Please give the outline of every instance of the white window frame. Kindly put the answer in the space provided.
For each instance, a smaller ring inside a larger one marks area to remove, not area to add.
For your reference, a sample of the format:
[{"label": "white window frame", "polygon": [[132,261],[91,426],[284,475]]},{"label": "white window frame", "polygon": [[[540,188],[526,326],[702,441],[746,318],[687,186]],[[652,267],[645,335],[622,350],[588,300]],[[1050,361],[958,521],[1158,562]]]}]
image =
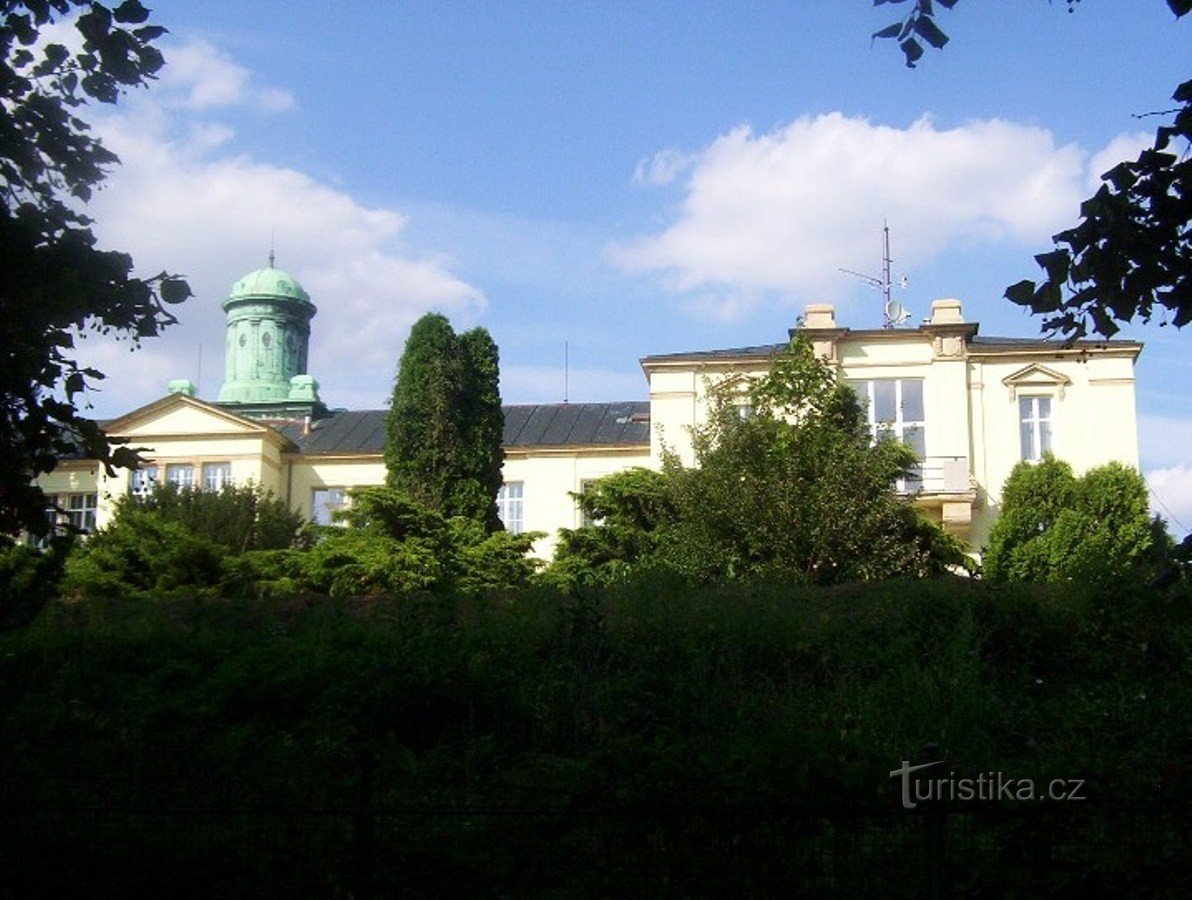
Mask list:
[{"label": "white window frame", "polygon": [[349,507],[348,486],[320,486],[312,489],[310,513],[310,520],[313,524],[322,525],[342,525],[347,524],[340,520],[335,519],[333,514]]},{"label": "white window frame", "polygon": [[[906,444],[908,435],[917,431],[922,437],[923,452],[921,462],[926,461],[926,380],[922,378],[872,378],[848,381],[866,408],[866,415],[872,440],[876,441],[888,437],[894,437]],[[895,388],[895,416],[894,420],[876,419],[876,384],[880,382],[893,384]],[[903,385],[913,381],[920,385],[923,419],[915,420],[906,418]],[[921,465],[914,468],[908,477],[898,479],[896,487],[899,492],[912,493],[922,490],[923,478],[923,469]]]},{"label": "white window frame", "polygon": [[[179,489],[194,487],[195,479],[195,467],[193,463],[170,463],[165,466],[165,481]],[[184,478],[182,473],[187,473]]]},{"label": "white window frame", "polygon": [[521,534],[524,530],[524,482],[520,481],[502,483],[497,495],[496,502],[499,517],[508,533],[512,534]]},{"label": "white window frame", "polygon": [[201,469],[202,473],[202,490],[217,492],[233,483],[231,465],[230,461],[203,462]]},{"label": "white window frame", "polygon": [[98,493],[72,493],[67,496],[66,510],[67,518],[73,527],[86,534],[94,533],[97,525]]},{"label": "white window frame", "polygon": [[[589,527],[604,525],[604,518],[590,516],[577,501],[577,509],[579,524],[580,527]],[[584,495],[601,479],[597,478],[587,478],[580,480],[579,487],[580,487],[579,494]]]},{"label": "white window frame", "polygon": [[159,467],[155,465],[145,465],[133,471],[130,481],[130,491],[134,496],[143,498],[151,494],[159,478]]},{"label": "white window frame", "polygon": [[[1056,398],[1051,393],[1037,393],[1023,394],[1018,395],[1017,413],[1020,449],[1020,459],[1027,462],[1036,463],[1042,461],[1044,454],[1054,453],[1056,433],[1055,423],[1056,415]],[[1026,446],[1023,440],[1023,426],[1031,426],[1030,447]],[[1046,401],[1047,409],[1046,415],[1041,414],[1040,401]]]}]

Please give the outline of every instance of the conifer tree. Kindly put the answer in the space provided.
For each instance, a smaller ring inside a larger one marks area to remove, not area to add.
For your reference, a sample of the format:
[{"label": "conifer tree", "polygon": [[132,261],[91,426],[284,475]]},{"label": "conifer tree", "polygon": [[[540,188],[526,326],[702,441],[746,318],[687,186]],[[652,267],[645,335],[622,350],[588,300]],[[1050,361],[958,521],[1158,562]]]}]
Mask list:
[{"label": "conifer tree", "polygon": [[445,316],[427,313],[411,329],[398,370],[388,419],[386,452],[387,484],[444,516],[463,516],[482,522],[489,531],[501,528],[494,501],[501,482],[503,415],[500,407],[498,350],[486,330],[478,328],[457,336]]}]

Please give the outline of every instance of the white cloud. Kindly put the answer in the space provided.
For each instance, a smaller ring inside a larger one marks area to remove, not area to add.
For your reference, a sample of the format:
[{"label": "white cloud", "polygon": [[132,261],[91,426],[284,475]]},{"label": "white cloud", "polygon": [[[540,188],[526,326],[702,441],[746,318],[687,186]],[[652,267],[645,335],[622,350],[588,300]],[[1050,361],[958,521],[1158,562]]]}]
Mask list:
[{"label": "white cloud", "polygon": [[[660,274],[671,291],[698,295],[688,306],[720,318],[739,316],[763,299],[777,295],[800,300],[834,299],[843,288],[838,272],[872,256],[873,234],[886,216],[897,222],[899,262],[909,267],[920,266],[960,245],[1012,242],[1035,246],[1064,224],[1087,191],[1086,153],[1074,145],[1059,146],[1050,131],[1000,120],[974,121],[952,129],[939,129],[928,116],[900,129],[834,113],[802,118],[766,134],[741,125],[692,156],[669,149],[638,165],[634,181],[650,185],[664,183],[687,170],[686,193],[674,223],[660,232],[624,242],[609,249],[613,261],[630,271]],[[1121,152],[1126,139],[1105,153]]]},{"label": "white cloud", "polygon": [[1146,473],[1146,480],[1151,492],[1151,502],[1152,512],[1162,516],[1169,522],[1169,531],[1178,536],[1183,536],[1192,526],[1192,485],[1192,466],[1180,464],[1172,467],[1152,470]]},{"label": "white cloud", "polygon": [[248,104],[268,112],[278,112],[293,109],[296,104],[291,93],[278,88],[257,86],[250,71],[239,65],[227,54],[205,40],[196,40],[169,46],[167,54],[167,63],[157,87],[159,96],[167,105],[193,111]]},{"label": "white cloud", "polygon": [[658,186],[670,184],[698,161],[698,155],[681,153],[671,148],[660,152],[649,158],[641,160],[637,164],[633,179],[634,184]]},{"label": "white cloud", "polygon": [[[196,297],[176,308],[181,324],[145,345],[132,368],[100,338],[91,338],[81,347],[83,356],[109,375],[97,400],[101,415],[113,415],[161,395],[169,377],[193,377],[200,343],[205,354],[202,396],[214,397],[222,380],[223,314],[219,304],[238,277],[265,264],[272,244],[277,250],[277,265],[290,271],[309,292],[318,309],[312,332],[311,373],[320,381],[324,398],[333,405],[379,406],[387,395],[409,325],[431,308],[449,314],[466,326],[486,307],[483,292],[451,273],[452,260],[408,246],[403,237],[407,219],[397,210],[365,206],[344,191],[304,173],[236,154],[235,132],[227,125],[205,119],[200,111],[218,104],[263,102],[249,75],[220,51],[206,45],[184,45],[168,54],[172,65],[184,64],[174,83],[139,92],[116,114],[95,120],[96,132],[122,160],[90,206],[101,244],[130,252],[144,275],[167,269],[186,276]],[[187,86],[185,104],[175,104],[179,85]]]}]

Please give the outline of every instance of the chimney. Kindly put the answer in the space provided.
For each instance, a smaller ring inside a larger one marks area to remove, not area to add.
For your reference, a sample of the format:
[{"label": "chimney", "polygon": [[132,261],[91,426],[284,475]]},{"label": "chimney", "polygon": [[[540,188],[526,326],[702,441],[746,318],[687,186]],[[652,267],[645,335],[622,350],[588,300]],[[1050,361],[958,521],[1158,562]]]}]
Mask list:
[{"label": "chimney", "polygon": [[932,302],[931,317],[927,324],[934,325],[943,325],[964,324],[964,319],[962,313],[961,301],[957,299],[939,299]]},{"label": "chimney", "polygon": [[837,329],[834,306],[830,304],[809,304],[805,309],[802,327],[806,329]]}]

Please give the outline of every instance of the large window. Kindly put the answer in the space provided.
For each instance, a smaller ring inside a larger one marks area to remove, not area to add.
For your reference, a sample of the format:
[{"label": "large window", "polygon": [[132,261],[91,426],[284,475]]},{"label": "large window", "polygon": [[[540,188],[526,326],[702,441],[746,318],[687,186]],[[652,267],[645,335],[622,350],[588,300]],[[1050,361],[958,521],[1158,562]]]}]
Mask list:
[{"label": "large window", "polygon": [[1040,461],[1044,454],[1052,451],[1052,399],[1047,396],[1024,396],[1019,398],[1020,437],[1021,445],[1021,459],[1029,461]]},{"label": "large window", "polygon": [[[923,379],[881,379],[851,383],[867,413],[870,430],[874,440],[897,439],[911,447],[922,461],[925,456],[925,416]],[[916,491],[922,488],[922,469],[916,468],[897,484],[900,491]]]},{"label": "large window", "polygon": [[149,465],[132,472],[131,485],[131,490],[134,495],[144,497],[151,493],[158,479],[158,467],[154,465]]},{"label": "large window", "polygon": [[347,506],[347,488],[342,487],[316,488],[312,495],[311,520],[314,524],[325,525],[338,524],[333,515]]},{"label": "large window", "polygon": [[70,524],[75,528],[88,534],[96,530],[97,494],[87,493],[85,494],[70,494],[67,500],[67,513]]},{"label": "large window", "polygon": [[502,485],[498,493],[496,500],[499,516],[506,530],[512,534],[520,534],[524,530],[523,515],[523,482],[509,482]]},{"label": "large window", "polygon": [[166,466],[166,481],[177,488],[189,488],[193,486],[194,480],[194,466],[188,463],[186,464],[171,464]]},{"label": "large window", "polygon": [[203,481],[203,489],[207,491],[219,491],[232,483],[230,462],[215,462],[213,463],[204,463],[202,467]]},{"label": "large window", "polygon": [[[579,510],[581,526],[586,527],[594,526],[603,524],[604,520],[600,517],[596,517],[590,514],[580,505]],[[580,482],[580,495],[586,494],[596,482],[596,479],[585,479]]]}]

